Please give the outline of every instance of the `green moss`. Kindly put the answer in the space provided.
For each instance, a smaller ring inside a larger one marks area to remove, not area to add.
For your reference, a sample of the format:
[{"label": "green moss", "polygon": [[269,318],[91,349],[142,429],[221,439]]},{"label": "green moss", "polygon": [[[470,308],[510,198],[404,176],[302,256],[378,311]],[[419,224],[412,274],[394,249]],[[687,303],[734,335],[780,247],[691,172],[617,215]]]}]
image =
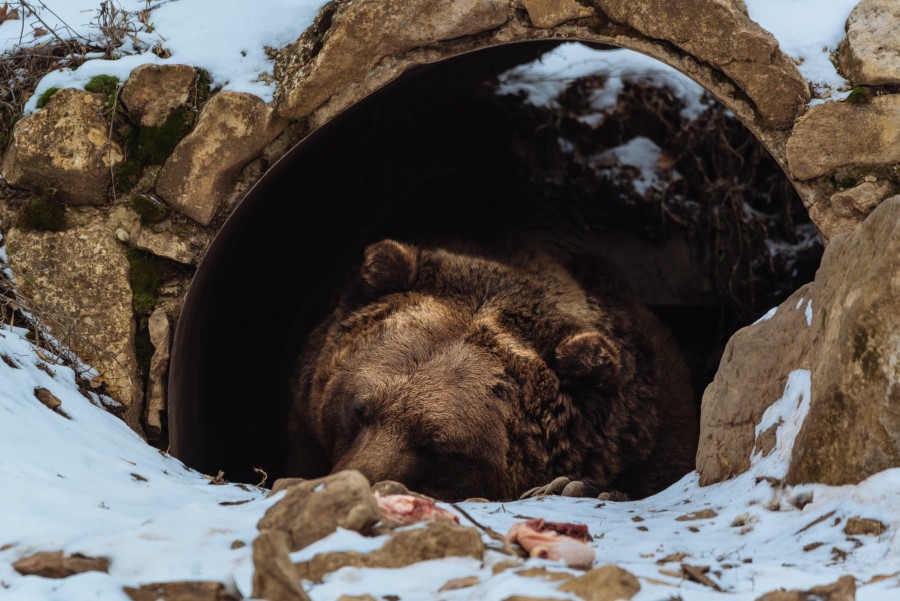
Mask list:
[{"label": "green moss", "polygon": [[145,225],[159,222],[167,216],[168,212],[166,205],[159,201],[147,195],[136,195],[131,198],[130,206],[140,217],[141,223]]},{"label": "green moss", "polygon": [[84,88],[88,92],[104,94],[107,98],[106,103],[107,108],[110,109],[117,106],[116,98],[119,80],[115,77],[110,75],[98,75],[91,78]]},{"label": "green moss", "polygon": [[20,214],[18,223],[21,228],[42,231],[62,231],[65,227],[65,205],[55,192],[49,191],[41,196],[32,200],[24,206]]},{"label": "green moss", "polygon": [[139,316],[148,315],[153,309],[159,297],[161,284],[165,269],[165,260],[134,248],[129,248],[126,255],[130,267],[129,280],[131,285],[133,298],[133,310]]},{"label": "green moss", "polygon": [[54,94],[59,91],[60,88],[56,87],[51,87],[44,91],[39,97],[36,103],[36,108],[40,109],[44,108]]},{"label": "green moss", "polygon": [[189,133],[194,123],[194,111],[188,107],[182,107],[172,112],[164,124],[159,127],[145,126],[139,128],[136,143],[136,160],[143,165],[154,164],[162,165],[181,139]]},{"label": "green moss", "polygon": [[154,348],[152,344],[146,319],[140,319],[138,325],[135,338],[135,346],[138,372],[141,379],[145,379],[149,373],[151,360],[154,352]]},{"label": "green moss", "polygon": [[116,189],[119,193],[130,190],[138,183],[143,172],[143,167],[138,161],[132,158],[129,158],[115,166],[115,185]]},{"label": "green moss", "polygon": [[198,71],[196,80],[195,103],[198,107],[206,101],[212,93],[211,77],[207,70],[200,69]]},{"label": "green moss", "polygon": [[846,100],[848,102],[852,104],[865,104],[871,101],[871,93],[868,88],[861,86],[857,86],[852,89]]}]

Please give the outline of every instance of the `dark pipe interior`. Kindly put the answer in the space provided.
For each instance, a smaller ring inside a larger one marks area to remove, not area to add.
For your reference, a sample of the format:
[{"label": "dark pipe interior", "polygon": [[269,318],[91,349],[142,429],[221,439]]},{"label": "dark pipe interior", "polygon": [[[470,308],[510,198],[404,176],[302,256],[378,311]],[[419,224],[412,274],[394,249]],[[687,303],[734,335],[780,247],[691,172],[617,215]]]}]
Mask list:
[{"label": "dark pipe interior", "polygon": [[[445,236],[477,239],[512,229],[526,231],[543,226],[549,215],[575,214],[563,228],[582,221],[577,208],[566,207],[565,194],[536,192],[530,184],[529,164],[513,148],[521,123],[484,89],[484,81],[511,67],[534,59],[556,43],[531,43],[500,47],[413,70],[398,81],[356,105],[306,138],[267,172],[227,220],[196,273],[180,317],[173,348],[169,386],[169,437],[172,453],[192,467],[210,474],[222,469],[230,481],[258,482],[254,467],[262,468],[273,478],[282,475],[283,424],[290,377],[305,334],[330,310],[342,275],[354,267],[365,245],[384,237],[432,241]],[[702,344],[720,324],[706,304],[655,307],[687,344]],[[698,390],[708,381],[708,370],[698,377]],[[601,184],[591,193],[601,198],[606,191]]]}]

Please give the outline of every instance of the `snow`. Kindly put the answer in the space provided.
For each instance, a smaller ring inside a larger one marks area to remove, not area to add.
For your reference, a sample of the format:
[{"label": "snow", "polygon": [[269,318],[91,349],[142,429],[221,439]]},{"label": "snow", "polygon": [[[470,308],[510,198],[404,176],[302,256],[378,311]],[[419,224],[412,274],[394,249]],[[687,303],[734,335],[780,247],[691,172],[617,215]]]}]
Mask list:
[{"label": "snow", "polygon": [[591,76],[602,76],[606,78],[603,87],[593,91],[590,101],[595,113],[584,118],[585,122],[595,128],[602,124],[604,113],[614,108],[626,84],[644,83],[669,89],[682,103],[681,117],[693,120],[707,108],[709,100],[705,95],[704,88],[673,68],[645,55],[627,49],[609,50],[594,49],[579,43],[564,43],[532,62],[518,66],[500,75],[497,93],[501,95],[522,94],[527,103],[559,109],[559,98],[574,81]]},{"label": "snow", "polygon": [[832,99],[843,99],[847,94],[831,94],[846,87],[847,83],[837,72],[830,59],[845,35],[845,25],[851,11],[859,0],[745,0],[749,16],[777,38],[781,50],[795,61],[801,74],[812,83],[816,92],[824,98],[830,95]]},{"label": "snow", "polygon": [[[214,9],[208,4],[194,0],[174,0],[152,4],[148,28],[139,23],[136,14],[147,7],[145,0],[120,0],[114,4],[134,15],[131,20],[140,30],[135,35],[140,54],[129,41],[120,48],[121,57],[114,60],[90,60],[76,70],[62,69],[48,75],[41,81],[25,112],[34,111],[36,100],[49,87],[82,87],[92,76],[102,74],[112,75],[124,82],[132,70],[142,64],[187,64],[208,70],[214,85],[229,90],[254,94],[268,102],[272,100],[274,84],[265,74],[272,75],[274,61],[266,55],[265,47],[280,48],[294,41],[313,21],[324,0],[269,0],[251,5],[242,0],[217,0]],[[61,37],[96,40],[99,33],[96,22],[99,1],[95,0],[43,0],[32,3],[38,14],[0,24],[0,54],[33,43],[51,41],[50,33],[35,40],[31,32],[40,27],[57,31]],[[163,59],[148,51],[158,43],[171,52],[171,58]],[[41,24],[38,17],[48,24],[49,28]]]},{"label": "snow", "polygon": [[597,157],[599,163],[612,161],[613,165],[635,167],[639,173],[631,182],[634,189],[639,195],[644,196],[651,189],[660,189],[664,181],[661,175],[659,166],[662,149],[647,137],[637,136],[624,144],[613,148],[603,153]]}]

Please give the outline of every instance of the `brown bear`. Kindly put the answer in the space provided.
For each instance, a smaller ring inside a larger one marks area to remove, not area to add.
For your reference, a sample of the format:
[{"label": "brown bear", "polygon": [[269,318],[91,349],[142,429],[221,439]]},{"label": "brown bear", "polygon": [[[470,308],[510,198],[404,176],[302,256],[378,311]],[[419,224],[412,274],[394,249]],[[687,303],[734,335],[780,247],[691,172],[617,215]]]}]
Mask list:
[{"label": "brown bear", "polygon": [[498,254],[419,247],[386,239],[367,248],[360,272],[332,314],[312,333],[300,357],[289,418],[290,447],[288,464],[291,475],[310,477],[332,470],[358,469],[372,481],[397,480],[416,491],[446,500],[480,497],[506,501],[562,475],[577,478],[596,490],[618,492],[635,499],[662,490],[693,468],[698,434],[698,421],[687,370],[671,336],[647,309],[616,287],[614,275],[598,260],[535,249]]}]

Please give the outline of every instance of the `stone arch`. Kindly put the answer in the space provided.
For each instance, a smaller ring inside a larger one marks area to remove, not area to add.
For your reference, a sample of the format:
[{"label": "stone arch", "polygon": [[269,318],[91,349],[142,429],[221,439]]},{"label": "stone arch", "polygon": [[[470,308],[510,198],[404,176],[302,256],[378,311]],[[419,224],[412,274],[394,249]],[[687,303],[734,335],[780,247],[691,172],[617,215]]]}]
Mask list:
[{"label": "stone arch", "polygon": [[[446,52],[429,54],[429,60],[391,63],[390,77],[379,77],[376,72],[369,81],[364,75],[379,68],[359,71],[356,65],[347,65],[347,71],[335,69],[311,84],[299,84],[299,96],[307,105],[293,114],[289,108],[285,53],[279,60],[279,94],[275,108],[284,118],[305,121],[311,133],[263,177],[225,224],[204,260],[205,265],[228,265],[240,272],[252,272],[259,257],[280,254],[290,264],[316,254],[328,256],[337,248],[324,250],[300,241],[291,250],[277,240],[266,241],[264,248],[247,249],[234,242],[267,227],[266,223],[276,214],[282,219],[297,217],[288,207],[273,209],[270,203],[289,194],[290,183],[306,176],[300,157],[318,144],[327,144],[327,139],[345,137],[353,128],[346,123],[378,102],[379,98],[425,72],[436,71],[457,58],[478,54],[482,50],[504,49],[507,54],[524,53],[526,47],[576,38],[573,33],[569,37],[545,35],[515,39],[485,39],[474,45],[464,46],[459,40],[437,43]],[[181,314],[171,369],[169,429],[173,453],[200,469],[214,471],[223,465],[236,463],[235,458],[221,453],[227,445],[203,418],[212,413],[211,404],[221,397],[209,391],[204,382],[214,370],[212,364],[223,365],[223,357],[209,357],[209,348],[219,346],[210,340],[220,340],[224,345],[226,336],[244,337],[254,325],[252,320],[234,324],[234,330],[216,331],[214,324],[228,323],[228,315],[243,316],[252,314],[254,304],[265,306],[284,302],[273,289],[271,295],[223,307],[211,307],[210,298],[226,298],[234,277],[221,270],[206,269],[201,265]],[[223,370],[226,375],[242,368],[253,374],[270,368],[267,363],[278,358],[277,338],[284,332],[274,332],[265,342],[251,336],[269,355],[260,355],[259,371],[252,365],[234,365]],[[758,128],[769,127],[775,141],[783,130],[768,126],[750,102],[734,91],[727,106],[739,108]],[[240,418],[251,431],[271,433],[272,416],[262,409],[256,416]],[[326,90],[319,105],[301,90]],[[209,464],[208,446],[217,448],[216,464]],[[269,394],[282,394],[273,388],[264,387],[262,404]],[[338,53],[343,57],[367,51],[357,49]],[[327,8],[319,17],[319,26],[328,21]],[[347,82],[361,73],[365,79],[353,84]],[[279,443],[274,438],[261,446],[277,447]],[[226,394],[230,384],[224,380],[219,392]],[[716,83],[711,69],[706,81]],[[599,44],[596,35],[587,40]],[[264,371],[266,379],[276,371]],[[694,61],[697,70],[706,68]],[[283,369],[278,377],[286,380]],[[306,78],[316,70],[310,67]],[[419,53],[422,48],[415,48],[410,52]],[[803,101],[794,110],[802,110]],[[303,37],[296,45],[304,46]],[[398,60],[392,55],[386,61]],[[329,42],[320,40],[324,48]],[[264,208],[266,197],[270,206]]]}]

